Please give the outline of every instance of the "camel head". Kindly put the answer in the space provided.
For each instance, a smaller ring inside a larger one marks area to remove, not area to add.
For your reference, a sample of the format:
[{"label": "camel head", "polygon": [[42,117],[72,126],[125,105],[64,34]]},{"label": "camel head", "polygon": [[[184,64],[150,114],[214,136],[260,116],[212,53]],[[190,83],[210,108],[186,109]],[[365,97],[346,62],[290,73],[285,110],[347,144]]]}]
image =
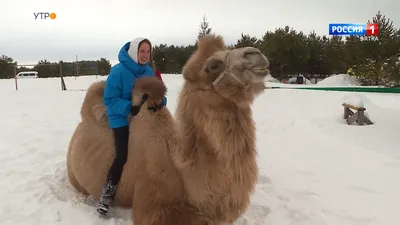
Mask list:
[{"label": "camel head", "polygon": [[164,83],[159,79],[155,77],[144,77],[136,80],[136,82],[132,92],[132,104],[134,105],[138,105],[142,103],[144,107],[140,110],[142,110],[148,106],[156,104],[160,104],[167,91],[167,89]]},{"label": "camel head", "polygon": [[221,36],[210,35],[199,40],[197,50],[191,56],[183,69],[183,75],[186,81],[193,85],[196,89],[211,90],[223,97],[237,104],[243,104],[247,105],[252,102],[255,96],[263,92],[265,88],[264,80],[269,73],[269,62],[265,55],[258,49],[253,47],[246,47],[231,49],[227,49]]}]

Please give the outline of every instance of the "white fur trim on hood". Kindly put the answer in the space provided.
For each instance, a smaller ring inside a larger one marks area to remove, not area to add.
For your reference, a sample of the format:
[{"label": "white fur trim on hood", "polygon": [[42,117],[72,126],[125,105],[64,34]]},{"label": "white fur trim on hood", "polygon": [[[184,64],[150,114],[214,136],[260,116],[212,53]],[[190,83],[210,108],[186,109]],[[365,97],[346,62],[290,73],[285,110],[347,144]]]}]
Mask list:
[{"label": "white fur trim on hood", "polygon": [[134,62],[138,63],[137,55],[138,53],[138,47],[140,42],[144,40],[148,40],[151,43],[149,40],[149,39],[143,37],[140,37],[136,38],[130,42],[130,48],[129,46],[128,52],[129,56],[133,59]]}]

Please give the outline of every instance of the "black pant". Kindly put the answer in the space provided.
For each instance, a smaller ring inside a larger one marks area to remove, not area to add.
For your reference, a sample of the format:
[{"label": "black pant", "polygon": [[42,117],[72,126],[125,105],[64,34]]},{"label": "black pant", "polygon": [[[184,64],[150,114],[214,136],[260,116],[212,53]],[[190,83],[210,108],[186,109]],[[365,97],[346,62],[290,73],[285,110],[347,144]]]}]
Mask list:
[{"label": "black pant", "polygon": [[128,150],[129,126],[124,126],[126,127],[115,128],[113,129],[114,137],[114,141],[116,153],[116,156],[109,170],[108,177],[111,181],[113,185],[117,185],[119,183],[123,169],[124,166],[127,160],[128,152]]}]

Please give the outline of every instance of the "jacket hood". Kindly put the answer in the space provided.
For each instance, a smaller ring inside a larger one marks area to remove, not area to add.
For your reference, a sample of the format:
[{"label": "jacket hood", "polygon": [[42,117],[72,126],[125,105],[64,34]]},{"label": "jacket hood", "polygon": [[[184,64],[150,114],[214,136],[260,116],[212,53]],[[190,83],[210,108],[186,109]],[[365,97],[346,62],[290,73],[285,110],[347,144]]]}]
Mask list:
[{"label": "jacket hood", "polygon": [[[146,69],[146,67],[149,67],[150,62],[148,62],[144,65],[141,65],[137,63],[137,51],[138,45],[144,38],[142,39],[138,38],[133,41],[125,43],[121,48],[118,55],[118,59],[120,63],[125,65],[133,74],[139,74],[143,73]],[[131,57],[129,53],[130,52],[136,57]],[[133,48],[130,47],[132,44]]]},{"label": "jacket hood", "polygon": [[139,43],[144,40],[146,40],[150,42],[147,38],[142,37],[138,37],[130,42],[130,46],[128,50],[129,57],[130,56],[133,60],[134,62],[138,63],[137,55],[138,53]]}]

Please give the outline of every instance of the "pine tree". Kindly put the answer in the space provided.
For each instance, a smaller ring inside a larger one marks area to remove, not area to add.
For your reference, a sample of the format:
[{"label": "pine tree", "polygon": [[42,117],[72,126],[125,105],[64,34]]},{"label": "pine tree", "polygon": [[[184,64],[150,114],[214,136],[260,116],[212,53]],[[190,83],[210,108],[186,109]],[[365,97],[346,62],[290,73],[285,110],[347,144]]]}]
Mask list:
[{"label": "pine tree", "polygon": [[236,48],[245,47],[249,46],[258,48],[260,44],[259,40],[255,37],[252,37],[248,34],[244,35],[246,34],[241,33],[241,38],[239,39],[234,47]]},{"label": "pine tree", "polygon": [[200,25],[200,28],[197,40],[201,39],[203,37],[208,35],[212,32],[212,28],[210,26],[209,28],[209,24],[206,17],[204,16],[206,15],[203,15],[203,19]]},{"label": "pine tree", "polygon": [[[398,30],[394,26],[393,22],[392,20],[381,14],[379,10],[375,17],[373,17],[372,22],[368,19],[368,23],[373,23],[378,24],[379,30],[378,38],[364,38],[362,44],[364,61],[353,67],[353,70],[356,76],[368,85],[388,85],[388,80],[391,80],[397,76],[392,73],[396,73],[397,64],[393,64],[397,61],[398,54],[400,54],[398,36],[397,37]],[[392,63],[390,67],[386,65]]]}]

